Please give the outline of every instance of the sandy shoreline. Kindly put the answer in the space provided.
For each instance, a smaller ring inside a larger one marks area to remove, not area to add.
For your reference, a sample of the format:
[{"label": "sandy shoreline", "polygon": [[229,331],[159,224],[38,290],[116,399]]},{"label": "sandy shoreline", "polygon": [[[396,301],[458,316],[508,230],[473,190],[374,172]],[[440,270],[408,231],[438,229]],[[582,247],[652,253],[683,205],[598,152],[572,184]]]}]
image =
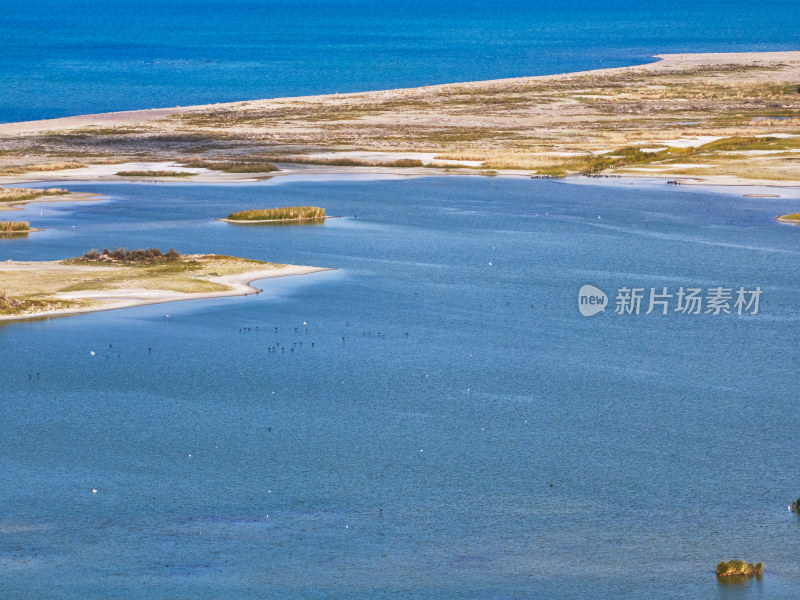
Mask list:
[{"label": "sandy shoreline", "polygon": [[[699,156],[629,164],[613,171],[625,177],[681,179],[684,184],[800,186],[800,143],[786,143],[787,138],[800,137],[800,51],[654,55],[654,63],[541,76],[444,84],[395,90],[257,100],[86,115],[0,125],[0,147],[11,151],[0,157],[0,185],[49,181],[175,181],[171,178],[115,176],[118,171],[178,170],[193,174],[176,183],[236,183],[290,175],[366,174],[408,176],[459,175],[527,176],[562,169],[569,174],[579,172],[598,157],[613,156],[615,149],[631,147],[654,153],[661,148],[698,148],[728,137],[781,137],[785,142],[778,149],[726,149],[701,152]],[[237,173],[184,166],[193,159],[216,161],[262,160],[276,163],[282,170],[270,173]],[[2,166],[23,167],[35,160],[45,164],[55,156],[90,164],[84,169],[2,175]],[[331,161],[345,164],[301,164],[290,160]],[[415,162],[420,166],[392,166],[397,161]],[[89,157],[104,158],[94,165]]]},{"label": "sandy shoreline", "polygon": [[[260,289],[254,287],[250,284],[255,281],[288,276],[298,276],[333,270],[328,268],[293,265],[287,265],[277,268],[259,269],[237,274],[209,278],[208,281],[225,285],[229,287],[228,291],[205,293],[184,293],[168,290],[133,288],[124,289],[92,290],[56,294],[57,298],[65,300],[88,300],[100,303],[89,307],[52,310],[20,315],[0,315],[0,321],[14,321],[97,312],[148,305],[193,300],[240,296],[261,293]],[[96,271],[98,267],[63,265],[60,261],[24,262],[10,262],[0,263],[0,271],[33,271],[40,273],[59,271],[68,271],[84,273]]]},{"label": "sandy shoreline", "polygon": [[634,69],[655,72],[668,70],[674,67],[703,66],[718,64],[747,64],[757,61],[776,61],[799,60],[800,51],[778,51],[772,52],[653,54],[654,62],[639,65],[535,76],[430,85],[423,88],[401,88],[375,91],[259,99],[210,104],[156,108],[72,116],[32,121],[0,124],[0,135],[54,131],[95,126],[122,126],[163,119],[176,115],[204,110],[253,105],[266,102],[302,102],[335,97],[341,99],[357,97],[378,97],[399,92],[423,89],[433,91],[457,86],[478,87],[489,84],[555,80],[582,75],[601,75]]}]

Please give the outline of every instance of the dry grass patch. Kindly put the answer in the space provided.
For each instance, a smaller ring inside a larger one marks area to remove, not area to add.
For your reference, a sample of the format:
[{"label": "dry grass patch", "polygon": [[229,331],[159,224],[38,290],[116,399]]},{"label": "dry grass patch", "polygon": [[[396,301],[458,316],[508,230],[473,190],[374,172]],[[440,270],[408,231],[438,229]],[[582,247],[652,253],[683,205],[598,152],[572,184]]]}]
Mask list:
[{"label": "dry grass patch", "polygon": [[300,206],[298,207],[283,207],[267,209],[258,209],[235,212],[228,215],[227,220],[236,221],[278,221],[301,220],[317,220],[325,218],[325,208],[309,206]]},{"label": "dry grass patch", "polygon": [[131,171],[120,171],[116,173],[117,176],[124,177],[188,177],[196,174],[189,172],[169,171],[165,170],[153,171],[148,171],[144,170],[140,171],[133,170]]},{"label": "dry grass patch", "polygon": [[0,221],[0,234],[26,233],[30,231],[30,226],[29,221]]},{"label": "dry grass patch", "polygon": [[64,195],[69,193],[68,190],[59,188],[38,189],[20,188],[6,188],[0,187],[0,202],[20,202],[29,201],[44,196]]},{"label": "dry grass patch", "polygon": [[89,166],[83,163],[70,161],[70,162],[47,163],[7,167],[0,170],[0,175],[17,175],[35,172],[45,172],[85,168]]}]

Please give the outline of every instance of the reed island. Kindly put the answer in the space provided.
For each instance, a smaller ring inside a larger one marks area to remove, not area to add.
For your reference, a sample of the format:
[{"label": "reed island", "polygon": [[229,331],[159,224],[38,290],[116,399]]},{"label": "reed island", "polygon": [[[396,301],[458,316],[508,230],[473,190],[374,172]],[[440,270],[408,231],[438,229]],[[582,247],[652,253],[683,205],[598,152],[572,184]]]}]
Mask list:
[{"label": "reed island", "polygon": [[240,211],[232,213],[226,218],[220,220],[232,223],[279,223],[319,221],[323,221],[326,217],[324,208],[309,206],[297,206],[295,207],[285,207],[265,209],[259,209]]},{"label": "reed island", "polygon": [[723,561],[718,564],[716,570],[717,577],[754,576],[759,576],[763,575],[764,568],[761,562],[755,564],[736,559],[728,561]]}]

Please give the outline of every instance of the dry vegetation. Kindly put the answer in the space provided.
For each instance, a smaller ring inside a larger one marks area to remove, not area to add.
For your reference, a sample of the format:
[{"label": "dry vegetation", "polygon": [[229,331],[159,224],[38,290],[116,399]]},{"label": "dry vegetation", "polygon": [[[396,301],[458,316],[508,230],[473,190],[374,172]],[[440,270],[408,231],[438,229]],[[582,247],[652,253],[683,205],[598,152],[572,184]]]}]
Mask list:
[{"label": "dry vegetation", "polygon": [[169,171],[165,170],[160,170],[158,171],[120,171],[116,173],[117,176],[124,177],[188,177],[194,175],[194,173],[188,172]]},{"label": "dry vegetation", "polygon": [[71,161],[63,162],[37,164],[25,164],[0,168],[0,176],[15,175],[36,172],[48,172],[84,168],[88,166],[84,163]]},{"label": "dry vegetation", "polygon": [[27,221],[0,221],[0,234],[7,234],[26,233],[30,231],[30,223]]},{"label": "dry vegetation", "polygon": [[231,173],[266,173],[278,171],[278,167],[264,160],[243,160],[224,162],[226,161],[208,161],[200,159],[195,159],[184,162],[183,166],[191,168],[203,168],[211,170],[216,170]]},{"label": "dry vegetation", "polygon": [[235,212],[228,215],[227,220],[234,221],[286,221],[319,220],[325,218],[325,208],[306,206],[300,206],[298,207],[283,207],[267,209],[258,209]]},{"label": "dry vegetation", "polygon": [[[513,170],[552,175],[607,172],[691,175],[722,174],[777,180],[800,180],[800,136],[800,127],[800,53],[783,53],[779,57],[730,55],[712,59],[676,58],[650,65],[566,75],[446,85],[388,91],[221,104],[210,108],[181,110],[164,119],[115,127],[92,127],[4,136],[0,127],[1,163],[12,169],[31,169],[17,164],[29,156],[41,156],[42,160],[173,160],[182,164],[237,173],[270,173],[274,162],[321,164],[328,166],[434,166],[395,155],[412,152],[434,153],[438,159],[480,161],[482,169]],[[395,152],[387,161],[352,156],[317,159],[311,153],[344,152]],[[669,141],[708,136],[725,139],[687,150],[684,144]]]},{"label": "dry vegetation", "polygon": [[69,193],[68,190],[58,188],[40,189],[16,188],[8,188],[0,187],[0,203],[8,203],[27,202],[45,196],[64,195]]}]

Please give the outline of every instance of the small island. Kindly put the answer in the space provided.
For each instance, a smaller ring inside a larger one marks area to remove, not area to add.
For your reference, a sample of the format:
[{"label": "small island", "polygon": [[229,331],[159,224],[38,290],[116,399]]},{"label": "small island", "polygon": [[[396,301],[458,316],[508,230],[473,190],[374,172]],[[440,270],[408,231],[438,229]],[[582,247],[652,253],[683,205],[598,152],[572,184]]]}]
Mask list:
[{"label": "small island", "polygon": [[748,563],[741,560],[736,559],[728,561],[723,561],[718,564],[716,570],[717,577],[742,576],[759,576],[763,574],[763,564],[760,562],[756,564]]},{"label": "small island", "polygon": [[797,225],[800,225],[800,213],[792,213],[788,214],[779,216],[775,219],[781,222]]},{"label": "small island", "polygon": [[22,235],[26,235],[32,231],[36,231],[35,229],[31,229],[29,221],[0,221],[0,235],[7,236]]},{"label": "small island", "polygon": [[279,264],[230,256],[211,254],[184,255],[174,249],[164,252],[157,248],[140,249],[108,248],[101,250],[91,250],[82,256],[61,261],[21,262],[8,261],[0,264],[0,320],[24,319],[33,317],[71,314],[193,299],[246,295],[261,292],[249,285],[252,281],[275,277],[306,274],[328,270],[324,268]]},{"label": "small island", "polygon": [[326,217],[324,208],[310,206],[298,206],[294,207],[281,207],[277,208],[248,210],[231,213],[227,218],[221,220],[226,222],[235,223],[267,223],[299,221],[320,221],[325,219]]}]

